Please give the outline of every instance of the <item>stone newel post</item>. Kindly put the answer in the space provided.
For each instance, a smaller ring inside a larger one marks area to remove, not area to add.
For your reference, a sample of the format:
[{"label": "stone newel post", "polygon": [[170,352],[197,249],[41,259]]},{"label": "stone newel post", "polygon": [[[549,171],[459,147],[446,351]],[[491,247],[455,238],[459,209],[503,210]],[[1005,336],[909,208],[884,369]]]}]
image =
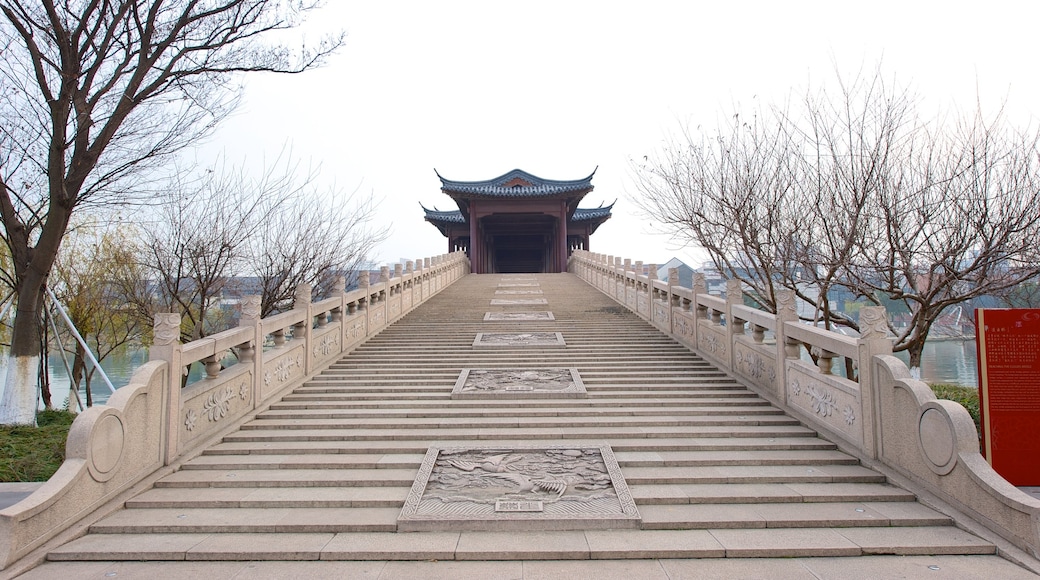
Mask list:
[{"label": "stone newel post", "polygon": [[875,378],[873,360],[876,355],[892,355],[892,342],[888,333],[888,317],[886,309],[882,306],[865,306],[860,309],[860,327],[861,337],[858,342],[858,361],[859,379],[862,407],[861,411],[863,431],[864,450],[874,459],[881,455],[880,435],[881,431],[879,405],[879,386]]},{"label": "stone newel post", "polygon": [[791,359],[799,359],[801,354],[801,346],[797,341],[789,340],[786,333],[786,322],[797,322],[798,319],[794,292],[790,290],[779,290],[776,295],[776,328],[775,332],[777,353],[777,383],[774,387],[775,394],[781,402],[787,403],[787,367],[786,360]]},{"label": "stone newel post", "polygon": [[745,321],[739,318],[734,312],[733,307],[739,305],[743,305],[743,295],[740,281],[735,279],[728,279],[726,286],[726,319],[728,342],[727,360],[729,365],[729,372],[735,372],[734,347],[737,336],[745,334]]},{"label": "stone newel post", "polygon": [[244,297],[242,304],[239,327],[253,327],[253,338],[248,348],[241,349],[239,353],[239,364],[248,364],[252,366],[251,399],[248,403],[254,407],[262,399],[260,390],[262,371],[262,348],[257,347],[263,342],[261,319],[261,296],[256,295]]},{"label": "stone newel post", "polygon": [[182,382],[187,373],[182,361],[182,344],[180,340],[181,315],[176,313],[159,313],[154,316],[153,329],[153,344],[149,351],[149,359],[166,361],[167,365],[168,392],[166,406],[166,446],[163,459],[164,465],[168,465],[176,459],[180,429],[184,428],[181,419],[181,396]]},{"label": "stone newel post", "polygon": [[311,298],[312,290],[310,284],[300,284],[296,289],[294,296],[294,310],[302,310],[303,320],[293,325],[293,341],[302,340],[305,346],[304,352],[309,354],[305,356],[306,363],[304,368],[305,374],[310,374],[314,363],[309,353],[311,352],[311,339],[313,320],[313,316],[311,310]]}]

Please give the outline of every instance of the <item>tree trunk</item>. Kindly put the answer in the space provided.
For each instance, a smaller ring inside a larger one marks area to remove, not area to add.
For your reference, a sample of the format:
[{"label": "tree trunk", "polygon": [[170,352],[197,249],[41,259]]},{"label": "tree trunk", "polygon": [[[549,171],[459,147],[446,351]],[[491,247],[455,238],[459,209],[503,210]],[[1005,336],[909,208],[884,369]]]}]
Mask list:
[{"label": "tree trunk", "polygon": [[907,350],[909,357],[909,361],[908,365],[912,377],[919,380],[921,376],[921,362],[924,345],[924,341],[915,340],[909,344]]},{"label": "tree trunk", "polygon": [[[78,389],[79,385],[85,374],[85,364],[84,359],[85,355],[85,351],[82,345],[77,340],[72,369],[72,375],[70,378],[70,388]],[[92,406],[92,395],[89,383],[89,375],[87,375],[85,394],[85,406],[88,408]]]},{"label": "tree trunk", "polygon": [[3,394],[0,398],[0,425],[34,425],[36,420],[37,400],[37,386],[39,381],[41,332],[39,321],[40,306],[43,301],[39,299],[45,278],[29,271],[18,291],[18,301],[13,326],[8,368]]}]

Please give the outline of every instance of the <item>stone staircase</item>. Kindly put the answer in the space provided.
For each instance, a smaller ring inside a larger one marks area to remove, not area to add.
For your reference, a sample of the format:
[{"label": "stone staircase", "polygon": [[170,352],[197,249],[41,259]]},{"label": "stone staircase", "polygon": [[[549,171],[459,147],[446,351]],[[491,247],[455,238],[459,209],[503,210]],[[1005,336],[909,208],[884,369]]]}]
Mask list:
[{"label": "stone staircase", "polygon": [[[977,555],[979,565],[1005,566],[994,545],[955,526],[950,518],[930,508],[729,377],[571,275],[469,275],[399,321],[191,461],[89,528],[89,534],[48,552],[50,562],[229,560],[518,560],[859,557],[875,555]],[[605,441],[611,447],[642,517],[641,529],[609,530],[503,531],[455,530],[397,533],[397,520],[428,448],[434,443],[447,446],[556,444]],[[588,398],[452,399],[451,392],[463,368],[539,369],[577,367]],[[473,346],[476,333],[562,333],[566,346]],[[485,312],[516,312],[550,310],[556,320],[484,321]],[[488,305],[494,299],[547,299],[546,306]],[[495,294],[506,283],[538,284],[518,288],[543,294]]]}]

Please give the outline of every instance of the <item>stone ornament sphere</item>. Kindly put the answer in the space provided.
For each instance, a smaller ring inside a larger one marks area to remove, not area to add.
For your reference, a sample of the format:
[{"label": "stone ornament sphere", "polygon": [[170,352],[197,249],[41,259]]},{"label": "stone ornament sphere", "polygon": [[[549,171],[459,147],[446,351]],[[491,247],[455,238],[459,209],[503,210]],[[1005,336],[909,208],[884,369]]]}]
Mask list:
[{"label": "stone ornament sphere", "polygon": [[87,466],[93,479],[99,482],[105,482],[112,478],[116,473],[124,454],[125,440],[125,429],[123,421],[119,413],[114,409],[106,409],[101,416],[95,422],[89,438]]},{"label": "stone ornament sphere", "polygon": [[957,463],[957,456],[955,430],[950,417],[944,407],[934,401],[922,405],[918,419],[918,446],[929,468],[938,475],[945,475],[951,472]]}]

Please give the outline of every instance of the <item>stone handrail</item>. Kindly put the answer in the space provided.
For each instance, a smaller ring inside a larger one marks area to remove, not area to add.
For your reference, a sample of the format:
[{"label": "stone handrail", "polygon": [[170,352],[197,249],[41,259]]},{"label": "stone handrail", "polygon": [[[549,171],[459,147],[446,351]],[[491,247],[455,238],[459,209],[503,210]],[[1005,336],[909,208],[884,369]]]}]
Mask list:
[{"label": "stone handrail", "polygon": [[[344,293],[342,281],[331,298],[311,303],[310,288],[298,289],[293,310],[260,319],[259,296],[244,299],[240,326],[185,344],[179,343],[180,315],[162,314],[156,316],[155,341],[149,352],[150,361],[135,371],[128,385],[116,390],[106,405],[95,406],[78,415],[69,432],[65,462],[50,480],[21,502],[0,511],[0,571],[68,529],[100,517],[99,510],[137,484],[174,467],[330,365],[352,349],[469,272],[469,262],[464,252],[456,252],[382,269],[379,283],[371,284],[363,274],[358,289]],[[204,365],[205,377],[182,387],[188,366],[198,362]],[[224,368],[222,358],[232,351],[238,362]]]},{"label": "stone handrail", "polygon": [[[995,472],[980,454],[978,433],[968,412],[959,403],[937,399],[926,384],[912,378],[906,365],[892,354],[892,341],[887,335],[887,315],[882,307],[863,307],[860,316],[861,337],[853,338],[797,321],[794,293],[782,292],[777,298],[777,315],[745,306],[739,282],[728,280],[725,297],[709,296],[703,275],[695,274],[692,288],[680,287],[674,268],[667,280],[656,280],[656,265],[643,275],[642,263],[576,249],[569,262],[569,270],[804,422],[867,462],[883,466],[979,522],[1015,546],[1036,557],[1040,556],[1040,501],[1016,488]],[[849,359],[854,376],[834,374],[834,359]]]}]

